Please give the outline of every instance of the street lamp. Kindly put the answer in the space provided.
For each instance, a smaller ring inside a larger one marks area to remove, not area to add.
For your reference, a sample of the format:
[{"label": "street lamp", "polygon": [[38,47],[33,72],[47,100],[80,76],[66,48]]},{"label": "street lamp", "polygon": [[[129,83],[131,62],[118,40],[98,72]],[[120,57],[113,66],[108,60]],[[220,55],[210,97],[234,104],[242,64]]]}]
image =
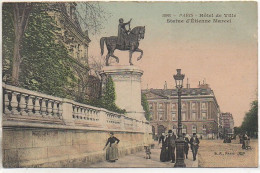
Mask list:
[{"label": "street lamp", "polygon": [[173,76],[175,80],[176,84],[176,86],[178,94],[178,137],[176,141],[176,162],[174,166],[175,167],[186,167],[185,163],[184,162],[184,140],[182,134],[182,130],[181,113],[181,90],[183,86],[183,80],[185,76],[184,74],[181,74],[181,69],[177,69],[177,74]]}]

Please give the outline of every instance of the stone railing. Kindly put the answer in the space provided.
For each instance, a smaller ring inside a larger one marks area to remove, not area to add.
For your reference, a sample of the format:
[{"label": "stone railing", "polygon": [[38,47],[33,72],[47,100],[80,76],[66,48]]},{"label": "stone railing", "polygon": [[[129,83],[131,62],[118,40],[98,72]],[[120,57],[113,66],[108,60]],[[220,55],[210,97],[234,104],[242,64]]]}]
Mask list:
[{"label": "stone railing", "polygon": [[146,132],[151,133],[151,127],[148,122],[141,121],[132,117],[128,117],[127,114],[120,114],[106,110],[106,109],[94,107],[89,105],[78,103],[72,100],[60,98],[52,96],[29,90],[24,89],[13,86],[7,85],[3,83],[3,126],[17,126],[48,127],[63,128],[90,129],[94,129],[114,131],[123,131]]}]

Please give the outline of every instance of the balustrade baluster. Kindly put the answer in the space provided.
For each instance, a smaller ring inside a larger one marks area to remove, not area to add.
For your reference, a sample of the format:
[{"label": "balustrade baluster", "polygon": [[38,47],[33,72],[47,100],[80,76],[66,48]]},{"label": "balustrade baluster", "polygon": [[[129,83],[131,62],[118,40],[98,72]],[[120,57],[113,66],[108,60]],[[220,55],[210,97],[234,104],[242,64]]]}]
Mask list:
[{"label": "balustrade baluster", "polygon": [[21,94],[20,103],[20,107],[19,105],[20,109],[20,113],[23,117],[24,116],[28,115],[27,110],[27,105],[26,98],[29,96],[26,94]]},{"label": "balustrade baluster", "polygon": [[28,110],[28,115],[31,116],[33,115],[34,104],[33,103],[34,96],[30,95],[28,98],[28,102],[27,106]]},{"label": "balustrade baluster", "polygon": [[79,119],[80,115],[80,107],[78,106],[76,106],[76,118]]},{"label": "balustrade baluster", "polygon": [[89,112],[89,120],[92,120],[92,109],[90,109]]},{"label": "balustrade baluster", "polygon": [[53,116],[56,118],[58,118],[58,101],[53,101]]},{"label": "balustrade baluster", "polygon": [[72,105],[73,112],[72,115],[73,118],[76,118],[76,109],[75,105]]},{"label": "balustrade baluster", "polygon": [[84,120],[86,120],[86,116],[87,108],[83,108],[83,112]]},{"label": "balustrade baluster", "polygon": [[48,99],[43,98],[42,101],[41,110],[41,114],[43,117],[48,115],[47,108],[48,106],[48,102],[47,104]]},{"label": "balustrade baluster", "polygon": [[47,100],[47,106],[48,116],[51,116],[52,118],[53,112],[53,100]]},{"label": "balustrade baluster", "polygon": [[96,110],[93,110],[93,121],[96,121]]},{"label": "balustrade baluster", "polygon": [[12,92],[12,102],[11,103],[12,111],[11,111],[13,115],[18,115],[19,114],[18,110],[18,106],[19,104],[17,98],[17,97],[19,93],[15,92]]},{"label": "balustrade baluster", "polygon": [[79,116],[81,120],[83,116],[83,107],[79,107]]},{"label": "balustrade baluster", "polygon": [[34,105],[35,114],[36,116],[40,116],[40,109],[41,111],[40,102],[41,98],[39,97],[35,97],[35,107]]},{"label": "balustrade baluster", "polygon": [[62,117],[63,108],[62,110],[62,104],[63,103],[59,102],[58,107],[58,115],[61,120]]},{"label": "balustrade baluster", "polygon": [[4,113],[7,115],[11,114],[11,110],[10,112],[11,108],[11,101],[12,97],[11,96],[11,92],[6,90],[4,92],[4,96],[5,104]]}]

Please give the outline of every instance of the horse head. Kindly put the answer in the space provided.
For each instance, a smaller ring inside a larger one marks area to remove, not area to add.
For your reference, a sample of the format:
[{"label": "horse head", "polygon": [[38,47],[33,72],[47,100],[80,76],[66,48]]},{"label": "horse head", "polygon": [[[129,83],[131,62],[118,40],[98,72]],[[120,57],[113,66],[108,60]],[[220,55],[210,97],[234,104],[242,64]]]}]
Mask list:
[{"label": "horse head", "polygon": [[138,26],[134,28],[131,30],[131,33],[139,37],[137,38],[139,39],[144,39],[145,31],[145,26]]}]

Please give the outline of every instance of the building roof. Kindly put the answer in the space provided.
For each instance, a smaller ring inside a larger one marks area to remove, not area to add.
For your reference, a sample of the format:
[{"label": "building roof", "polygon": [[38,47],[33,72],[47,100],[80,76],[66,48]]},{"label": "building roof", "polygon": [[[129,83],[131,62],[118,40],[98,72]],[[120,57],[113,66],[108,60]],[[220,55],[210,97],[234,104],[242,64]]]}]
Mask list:
[{"label": "building roof", "polygon": [[[191,95],[191,96],[200,95],[214,95],[213,91],[209,88],[208,89],[202,88],[183,88],[182,91],[182,96],[186,96]],[[177,90],[175,89],[145,89],[147,90],[142,90],[142,93],[146,94],[146,93],[150,92],[157,95],[164,97],[177,96]]]}]

